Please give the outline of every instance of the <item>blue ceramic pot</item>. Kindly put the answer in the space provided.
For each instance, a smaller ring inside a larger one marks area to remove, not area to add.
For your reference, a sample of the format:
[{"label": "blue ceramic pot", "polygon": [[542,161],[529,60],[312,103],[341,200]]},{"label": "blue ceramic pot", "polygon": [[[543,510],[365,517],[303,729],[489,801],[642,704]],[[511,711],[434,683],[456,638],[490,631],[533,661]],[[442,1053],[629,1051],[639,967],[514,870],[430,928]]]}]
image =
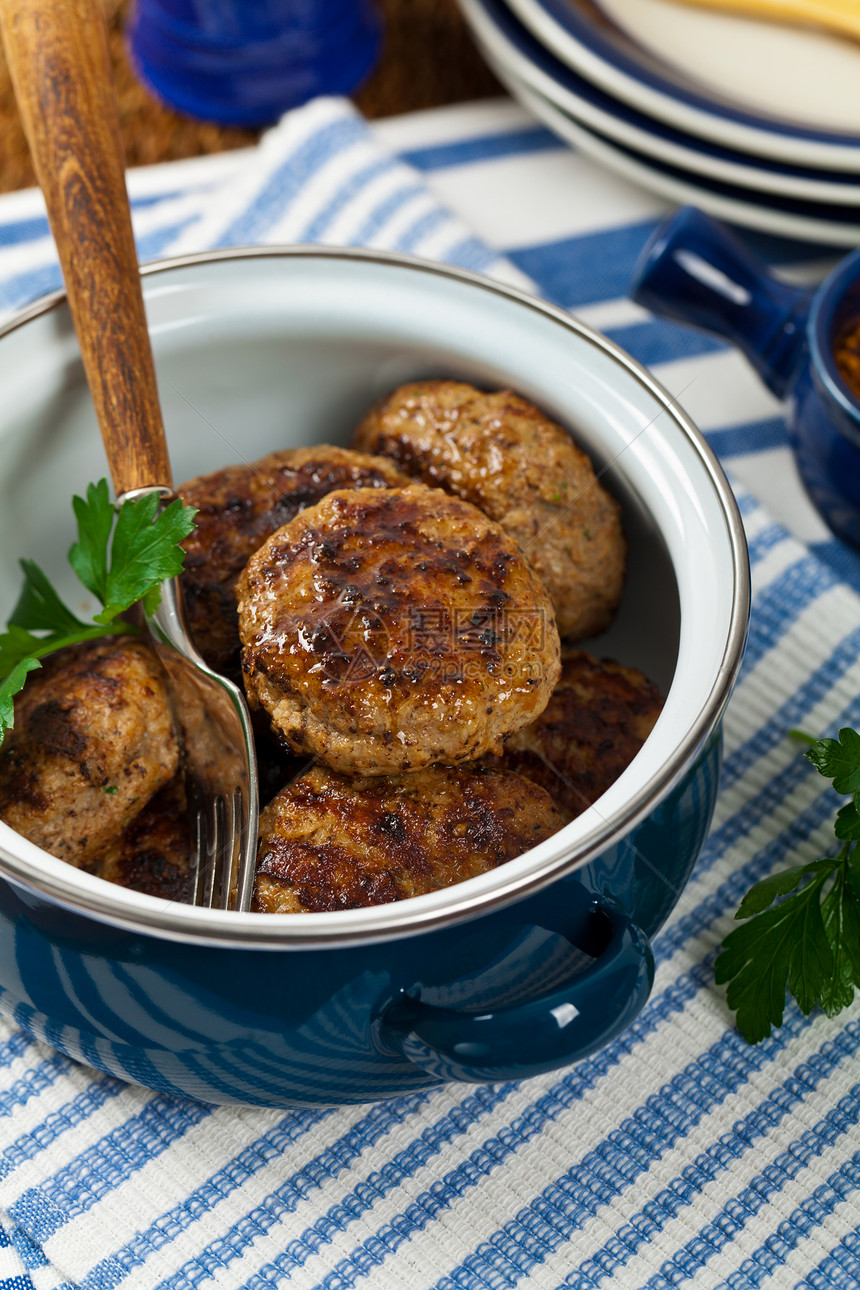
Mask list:
[{"label": "blue ceramic pot", "polygon": [[[276,1107],[365,1102],[456,1080],[500,1080],[555,1069],[592,1053],[629,1025],[647,1001],[654,966],[650,942],[680,897],[712,817],[719,769],[719,721],[742,657],[749,601],[747,551],[732,494],[704,441],[655,382],[611,343],[550,306],[488,280],[401,257],[348,250],[268,249],[219,253],[147,268],[144,289],[176,478],[313,440],[343,442],[373,400],[403,380],[442,375],[520,389],[572,428],[622,504],[630,552],[627,587],[614,625],[590,648],[645,670],[667,695],[657,726],[629,768],[592,808],[533,850],[487,874],[443,891],[377,908],[319,914],[262,916],[180,906],[119,888],[65,865],[0,824],[0,1009],[25,1030],[80,1061],[155,1089],[210,1101]],[[36,305],[0,333],[0,378],[5,394],[0,443],[0,613],[15,603],[18,555],[31,555],[64,590],[71,523],[70,495],[104,472],[101,448],[63,296]]]},{"label": "blue ceramic pot", "polygon": [[787,413],[799,472],[811,499],[830,528],[841,538],[860,548],[860,404],[840,376],[834,359],[834,346],[846,324],[860,320],[860,250],[845,258],[816,291],[791,286],[772,277],[722,224],[690,206],[669,217],[655,232],[635,267],[631,297],[658,314],[725,337],[741,349],[772,393],[788,402]]},{"label": "blue ceramic pot", "polygon": [[[463,924],[378,944],[301,952],[194,946],[104,925],[0,882],[0,1007],[29,1034],[102,1071],[166,1092],[204,1100],[279,1107],[355,1103],[428,1088],[449,1080],[492,1081],[527,1076],[570,1063],[606,1044],[635,1018],[648,997],[654,970],[649,939],[658,931],[688,879],[713,811],[719,768],[719,739],[713,736],[674,791],[643,823],[596,860],[526,900]],[[660,858],[659,875],[647,856]]]}]

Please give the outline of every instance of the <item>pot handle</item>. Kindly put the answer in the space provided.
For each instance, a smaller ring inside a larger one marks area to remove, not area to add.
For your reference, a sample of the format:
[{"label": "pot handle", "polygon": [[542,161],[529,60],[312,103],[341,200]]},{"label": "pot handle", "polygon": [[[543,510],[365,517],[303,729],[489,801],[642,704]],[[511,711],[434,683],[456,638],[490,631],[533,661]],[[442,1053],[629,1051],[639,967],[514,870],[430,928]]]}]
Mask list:
[{"label": "pot handle", "polygon": [[657,315],[694,326],[726,338],[740,348],[771,391],[782,400],[792,385],[802,355],[805,324],[813,292],[778,281],[725,226],[694,207],[684,207],[663,221],[650,238],[636,264],[630,290],[631,298]]},{"label": "pot handle", "polygon": [[649,939],[621,911],[597,901],[593,907],[609,919],[611,930],[608,942],[592,964],[559,989],[527,1002],[491,1011],[470,1012],[427,1004],[411,992],[403,991],[385,1007],[378,1021],[380,1046],[398,1053],[439,1079],[470,1082],[497,1081],[527,1077],[578,1061],[605,1045],[632,1022],[648,999],[655,969]]}]

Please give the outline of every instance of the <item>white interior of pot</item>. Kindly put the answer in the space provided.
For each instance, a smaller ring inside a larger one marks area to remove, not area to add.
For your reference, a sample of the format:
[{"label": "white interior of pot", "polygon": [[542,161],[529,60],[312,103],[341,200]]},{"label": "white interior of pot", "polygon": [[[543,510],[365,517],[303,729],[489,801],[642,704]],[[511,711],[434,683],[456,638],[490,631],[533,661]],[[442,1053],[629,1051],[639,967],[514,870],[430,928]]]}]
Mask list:
[{"label": "white interior of pot", "polygon": [[[726,678],[739,659],[745,613],[737,521],[720,474],[659,393],[601,339],[576,330],[553,313],[501,290],[441,271],[358,256],[303,252],[226,258],[176,267],[147,276],[145,290],[175,481],[278,449],[316,442],[344,443],[370,403],[406,379],[439,376],[466,379],[486,388],[511,387],[535,402],[571,430],[622,505],[630,553],[625,595],[613,626],[589,647],[646,672],[668,697],[664,712],[641,753],[593,809],[525,856],[466,884],[393,906],[331,914],[241,916],[177,906],[108,885],[56,861],[0,824],[0,844],[11,876],[113,920],[153,926],[165,934],[290,943],[399,933],[506,897],[593,853],[646,812],[669,787],[718,715],[727,692]],[[65,560],[75,534],[70,495],[108,472],[67,311],[59,305],[0,338],[0,614],[5,622],[19,592],[21,555],[41,563],[75,611],[93,609]]]}]

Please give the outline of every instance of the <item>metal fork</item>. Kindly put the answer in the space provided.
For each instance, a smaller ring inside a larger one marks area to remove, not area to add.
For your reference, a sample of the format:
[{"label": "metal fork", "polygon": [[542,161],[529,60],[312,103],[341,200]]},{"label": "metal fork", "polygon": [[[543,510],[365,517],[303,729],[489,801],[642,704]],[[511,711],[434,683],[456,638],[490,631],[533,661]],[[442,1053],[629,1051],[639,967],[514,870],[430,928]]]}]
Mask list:
[{"label": "metal fork", "polygon": [[[81,354],[118,499],[146,490],[172,497],[172,479],[146,320],[124,174],[124,163],[102,0],[0,0],[0,26],[21,115],[56,243]],[[176,719],[182,731],[195,847],[193,904],[248,909],[253,882],[258,820],[257,773],[250,719],[244,698],[236,686],[207,667],[190,642],[184,624],[180,587],[173,580],[163,583],[160,607],[148,620],[150,635],[170,678]]]},{"label": "metal fork", "polygon": [[258,786],[255,748],[249,712],[243,693],[231,681],[210,669],[189,641],[182,608],[181,587],[176,579],[163,583],[160,605],[147,620],[152,641],[170,678],[175,717],[181,729],[185,758],[185,775],[194,841],[190,902],[196,905],[249,911],[254,882],[258,827]]}]

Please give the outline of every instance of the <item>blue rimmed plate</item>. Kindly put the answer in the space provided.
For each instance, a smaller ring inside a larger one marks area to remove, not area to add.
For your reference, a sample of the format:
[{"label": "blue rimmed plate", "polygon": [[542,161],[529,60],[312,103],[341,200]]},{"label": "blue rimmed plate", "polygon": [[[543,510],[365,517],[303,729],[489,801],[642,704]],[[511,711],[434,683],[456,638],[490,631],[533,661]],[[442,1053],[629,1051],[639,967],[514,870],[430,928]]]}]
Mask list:
[{"label": "blue rimmed plate", "polygon": [[564,64],[535,39],[502,0],[460,0],[463,12],[482,48],[493,62],[502,65],[516,78],[580,124],[625,147],[672,166],[745,189],[831,205],[860,206],[860,175],[840,174],[753,157],[689,135],[665,123],[654,120],[614,98]]},{"label": "blue rimmed plate", "polygon": [[621,145],[584,126],[517,78],[485,50],[485,55],[499,78],[524,106],[561,138],[630,180],[658,193],[675,203],[695,205],[727,221],[764,232],[833,247],[856,247],[860,242],[860,208],[793,201],[766,194],[757,195],[732,185],[719,183],[658,162]]},{"label": "blue rimmed plate", "polygon": [[688,8],[669,0],[513,0],[509,5],[534,36],[559,59],[608,94],[656,120],[665,122],[691,135],[743,152],[795,165],[849,173],[860,173],[860,50],[853,43],[807,29],[765,23],[704,9]]}]

